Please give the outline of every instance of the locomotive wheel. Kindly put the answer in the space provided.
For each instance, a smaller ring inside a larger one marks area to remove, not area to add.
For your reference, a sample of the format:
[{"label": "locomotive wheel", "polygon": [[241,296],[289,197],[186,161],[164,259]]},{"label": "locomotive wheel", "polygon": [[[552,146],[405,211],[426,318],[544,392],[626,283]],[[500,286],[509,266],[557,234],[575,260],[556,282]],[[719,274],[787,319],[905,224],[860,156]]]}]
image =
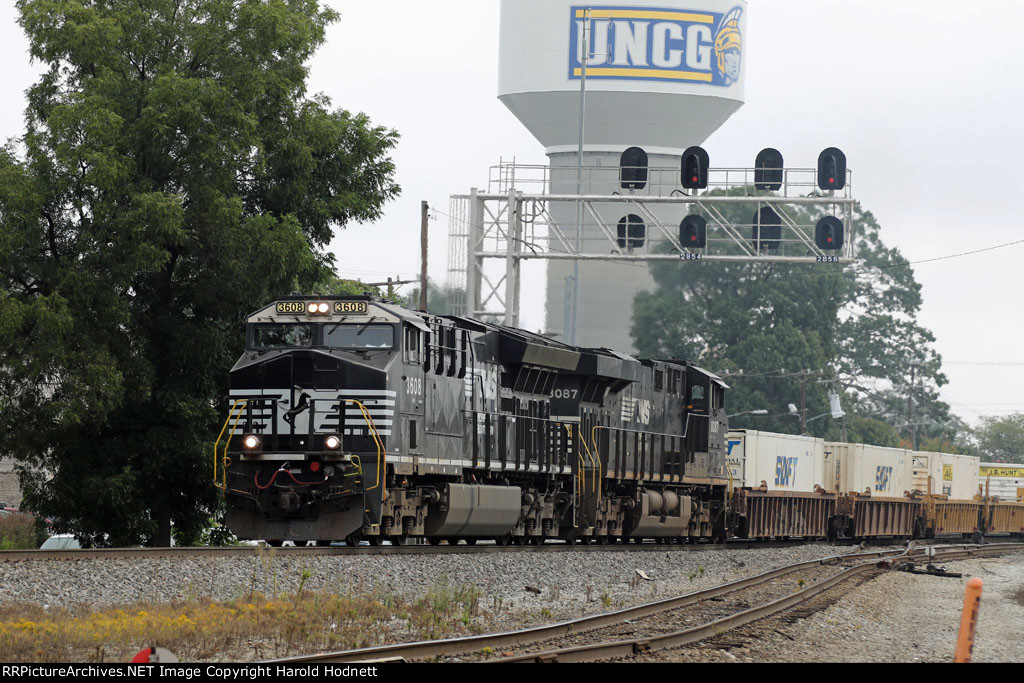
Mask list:
[{"label": "locomotive wheel", "polygon": [[506,547],[512,545],[512,539],[511,535],[507,535],[503,536],[495,537],[495,544],[501,547]]},{"label": "locomotive wheel", "polygon": [[460,539],[456,537],[450,537],[446,539],[449,546],[456,546],[460,543]]},{"label": "locomotive wheel", "polygon": [[267,543],[269,546],[277,548],[282,547],[283,541],[279,540],[268,540]]},{"label": "locomotive wheel", "polygon": [[370,536],[365,539],[369,541],[371,546],[376,547],[381,547],[384,541],[384,537],[379,535],[374,536]]},{"label": "locomotive wheel", "polygon": [[399,535],[390,537],[390,541],[393,546],[405,546],[407,543],[407,537],[403,535]]},{"label": "locomotive wheel", "polygon": [[465,539],[465,541],[468,546],[475,546],[477,543],[477,539],[475,538],[469,538]]},{"label": "locomotive wheel", "polygon": [[541,536],[530,536],[528,542],[529,544],[535,546],[541,546],[544,542],[544,538]]},{"label": "locomotive wheel", "polygon": [[526,542],[525,537],[521,536],[512,536],[512,544],[516,546],[524,546]]},{"label": "locomotive wheel", "polygon": [[608,544],[608,536],[603,535],[595,536],[595,541],[598,546],[603,546]]},{"label": "locomotive wheel", "polygon": [[328,540],[317,540],[316,542],[316,546],[319,547],[330,547],[332,543],[332,541]]},{"label": "locomotive wheel", "polygon": [[437,537],[431,537],[427,539],[429,544],[432,546],[439,546],[441,542],[442,539]]},{"label": "locomotive wheel", "polygon": [[615,535],[611,534],[606,537],[607,545],[616,545],[619,541],[619,537]]}]

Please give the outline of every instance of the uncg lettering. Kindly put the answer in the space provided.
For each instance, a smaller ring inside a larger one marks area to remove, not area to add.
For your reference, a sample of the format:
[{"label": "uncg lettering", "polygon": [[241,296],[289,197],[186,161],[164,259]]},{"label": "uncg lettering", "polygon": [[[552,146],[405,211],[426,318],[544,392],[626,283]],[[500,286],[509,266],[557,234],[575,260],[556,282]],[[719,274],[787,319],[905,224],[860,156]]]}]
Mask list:
[{"label": "uncg lettering", "polygon": [[[692,71],[711,72],[714,47],[712,27],[708,25],[662,21],[615,19],[615,20],[592,20],[592,51],[588,61],[588,67],[608,66],[673,70],[684,68]],[[577,63],[582,65],[584,50],[583,42],[584,22],[580,19],[576,24]],[[606,49],[595,49],[606,45]]]},{"label": "uncg lettering", "polygon": [[795,485],[797,465],[798,465],[798,458],[777,457],[777,461],[775,486],[780,487],[789,487]]}]

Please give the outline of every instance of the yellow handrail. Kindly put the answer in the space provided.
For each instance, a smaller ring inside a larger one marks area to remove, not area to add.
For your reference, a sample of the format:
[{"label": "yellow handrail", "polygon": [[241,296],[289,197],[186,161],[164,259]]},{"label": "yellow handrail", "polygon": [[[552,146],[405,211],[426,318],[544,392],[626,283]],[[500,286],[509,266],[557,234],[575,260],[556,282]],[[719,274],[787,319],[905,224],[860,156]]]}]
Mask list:
[{"label": "yellow handrail", "polygon": [[350,399],[339,399],[339,403],[348,403],[355,404],[360,410],[368,426],[377,448],[377,472],[375,486],[364,489],[365,493],[381,487],[381,501],[383,505],[385,500],[386,490],[381,484],[381,467],[385,465],[386,451],[383,446],[373,420],[364,404],[358,400]]},{"label": "yellow handrail", "polygon": [[592,491],[600,493],[599,489],[601,473],[601,467],[599,462],[595,461],[594,457],[579,427],[577,425],[577,433],[591,463],[593,463],[597,472],[597,477],[595,482],[592,486]]},{"label": "yellow handrail", "polygon": [[[227,450],[228,446],[243,412],[249,401],[248,399],[239,399],[233,405],[219,435],[214,447],[214,475],[213,479],[215,487],[225,492],[227,487],[226,481],[227,475]],[[224,456],[222,480],[218,480],[218,455],[219,445],[230,422],[235,413],[238,408],[238,415],[229,435],[225,450]],[[241,409],[239,409],[239,404],[242,404]]]}]

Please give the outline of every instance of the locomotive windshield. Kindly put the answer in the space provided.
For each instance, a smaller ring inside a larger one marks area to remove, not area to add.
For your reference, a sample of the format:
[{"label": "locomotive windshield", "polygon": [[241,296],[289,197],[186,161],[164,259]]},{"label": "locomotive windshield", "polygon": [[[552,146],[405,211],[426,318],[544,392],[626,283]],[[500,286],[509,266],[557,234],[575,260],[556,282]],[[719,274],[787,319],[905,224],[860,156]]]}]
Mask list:
[{"label": "locomotive windshield", "polygon": [[275,324],[271,325],[255,325],[253,332],[253,349],[266,350],[292,348],[310,348],[313,343],[313,326],[306,324]]},{"label": "locomotive windshield", "polygon": [[373,324],[341,324],[326,327],[325,334],[325,343],[327,347],[335,349],[390,349],[394,347],[394,339],[395,333],[393,325]]}]

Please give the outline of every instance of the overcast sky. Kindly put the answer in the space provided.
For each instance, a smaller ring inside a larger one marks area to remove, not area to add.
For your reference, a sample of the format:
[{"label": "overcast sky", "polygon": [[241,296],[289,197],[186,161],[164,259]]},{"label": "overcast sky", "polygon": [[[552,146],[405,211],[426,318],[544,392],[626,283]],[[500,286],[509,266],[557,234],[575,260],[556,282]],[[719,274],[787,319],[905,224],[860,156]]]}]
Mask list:
[{"label": "overcast sky", "polygon": [[[1024,1],[978,0],[968,3],[934,0],[750,0],[746,38],[746,105],[705,144],[716,166],[749,167],[760,148],[778,147],[791,165],[813,166],[820,150],[833,144],[847,151],[857,198],[880,219],[884,240],[915,262],[1024,240],[1024,126],[1023,52],[1015,29],[1024,25]],[[499,4],[497,0],[394,0],[384,3],[330,0],[342,15],[312,65],[311,90],[327,93],[338,106],[366,112],[377,124],[395,128],[404,136],[395,157],[403,193],[377,225],[353,226],[333,242],[342,275],[375,282],[396,275],[412,279],[419,271],[419,205],[425,199],[440,211],[431,227],[431,277],[442,282],[446,276],[448,196],[487,185],[488,169],[502,158],[544,164],[544,151],[497,99]],[[1024,409],[1024,397],[1018,390],[1024,379],[1024,317],[1019,299],[1024,244],[978,255],[914,266],[926,299],[920,322],[935,333],[950,381],[942,395],[965,420]],[[36,76],[11,1],[0,7],[0,45],[6,97],[0,105],[0,139],[22,133],[23,93]],[[544,315],[530,291],[524,304],[524,326],[539,330]]]}]

